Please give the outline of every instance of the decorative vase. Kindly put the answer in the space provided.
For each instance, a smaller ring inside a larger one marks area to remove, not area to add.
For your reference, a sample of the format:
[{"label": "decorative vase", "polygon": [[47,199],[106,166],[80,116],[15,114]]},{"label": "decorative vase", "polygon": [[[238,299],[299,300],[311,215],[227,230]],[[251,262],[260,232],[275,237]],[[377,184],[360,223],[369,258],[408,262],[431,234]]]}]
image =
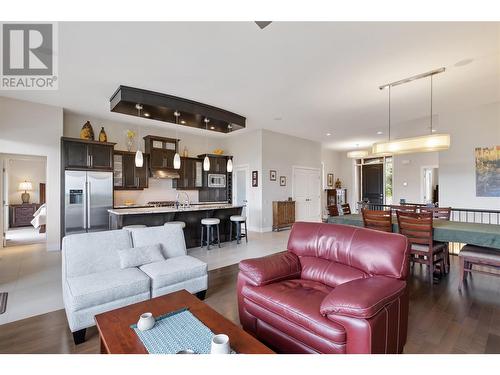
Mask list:
[{"label": "decorative vase", "polygon": [[104,127],[101,127],[101,129],[99,135],[99,141],[102,142],[107,142],[107,135],[104,129]]},{"label": "decorative vase", "polygon": [[337,189],[341,189],[341,182],[339,178],[337,178],[337,180],[335,182],[335,188]]},{"label": "decorative vase", "polygon": [[141,315],[139,320],[137,324],[137,328],[142,331],[145,331],[151,329],[155,324],[155,319],[152,313],[148,312]]},{"label": "decorative vase", "polygon": [[88,120],[83,126],[80,132],[80,137],[81,139],[90,140],[94,140],[95,138],[93,129],[91,124]]},{"label": "decorative vase", "polygon": [[132,147],[133,149],[134,142],[132,138],[127,138],[126,146],[128,151],[131,152],[132,152]]}]

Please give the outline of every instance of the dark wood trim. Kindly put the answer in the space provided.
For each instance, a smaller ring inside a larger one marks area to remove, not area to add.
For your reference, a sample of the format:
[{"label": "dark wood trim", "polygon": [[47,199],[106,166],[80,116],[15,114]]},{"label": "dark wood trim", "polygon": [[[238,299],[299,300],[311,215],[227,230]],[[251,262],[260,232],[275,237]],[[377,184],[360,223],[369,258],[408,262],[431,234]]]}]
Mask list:
[{"label": "dark wood trim", "polygon": [[68,137],[63,137],[65,136],[61,137],[61,141],[65,141],[78,142],[92,144],[105,145],[112,146],[116,145],[116,143],[110,142],[103,142],[92,140],[87,140],[78,138]]},{"label": "dark wood trim", "polygon": [[246,127],[246,118],[235,113],[203,103],[158,92],[120,85],[110,99],[110,111],[138,117],[138,112],[135,106],[140,103],[143,107],[143,113],[147,113],[149,119],[172,123],[175,123],[174,111],[179,111],[181,114],[181,121],[180,126],[194,127],[201,129],[206,129],[205,118],[210,119],[208,130],[217,132],[228,133]]}]

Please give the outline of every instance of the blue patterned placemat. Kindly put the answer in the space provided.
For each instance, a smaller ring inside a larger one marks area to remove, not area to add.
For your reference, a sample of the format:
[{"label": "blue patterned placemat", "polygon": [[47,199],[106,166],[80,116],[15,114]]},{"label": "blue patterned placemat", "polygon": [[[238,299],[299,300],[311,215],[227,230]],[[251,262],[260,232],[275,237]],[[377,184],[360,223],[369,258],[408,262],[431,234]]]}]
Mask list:
[{"label": "blue patterned placemat", "polygon": [[141,340],[147,351],[151,354],[175,354],[182,350],[190,349],[199,354],[210,354],[211,341],[214,335],[214,333],[188,310],[188,308],[184,308],[161,316],[156,318],[156,324],[152,329],[145,331],[140,331],[135,324],[131,326]]}]

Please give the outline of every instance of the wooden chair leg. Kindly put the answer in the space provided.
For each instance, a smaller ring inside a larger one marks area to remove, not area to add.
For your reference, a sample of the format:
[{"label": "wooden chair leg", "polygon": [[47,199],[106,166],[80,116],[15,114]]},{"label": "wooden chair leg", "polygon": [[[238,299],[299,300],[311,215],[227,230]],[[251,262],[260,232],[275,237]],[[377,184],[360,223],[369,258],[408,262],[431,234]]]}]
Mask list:
[{"label": "wooden chair leg", "polygon": [[460,259],[459,266],[459,284],[458,289],[461,290],[462,290],[463,283],[465,278],[465,261],[464,257],[460,257],[459,255],[459,261]]},{"label": "wooden chair leg", "polygon": [[428,267],[429,271],[429,280],[431,287],[433,286],[434,282],[434,267],[433,260],[431,257],[430,262]]}]

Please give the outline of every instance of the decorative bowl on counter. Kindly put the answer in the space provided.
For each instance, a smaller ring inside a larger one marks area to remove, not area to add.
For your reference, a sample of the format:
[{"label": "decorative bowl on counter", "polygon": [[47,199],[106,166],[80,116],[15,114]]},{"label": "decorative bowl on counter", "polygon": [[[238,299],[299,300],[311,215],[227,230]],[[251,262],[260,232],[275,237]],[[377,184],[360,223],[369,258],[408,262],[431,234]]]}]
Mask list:
[{"label": "decorative bowl on counter", "polygon": [[215,149],[214,151],[213,149],[213,154],[218,155],[223,155],[224,151],[221,149]]}]

